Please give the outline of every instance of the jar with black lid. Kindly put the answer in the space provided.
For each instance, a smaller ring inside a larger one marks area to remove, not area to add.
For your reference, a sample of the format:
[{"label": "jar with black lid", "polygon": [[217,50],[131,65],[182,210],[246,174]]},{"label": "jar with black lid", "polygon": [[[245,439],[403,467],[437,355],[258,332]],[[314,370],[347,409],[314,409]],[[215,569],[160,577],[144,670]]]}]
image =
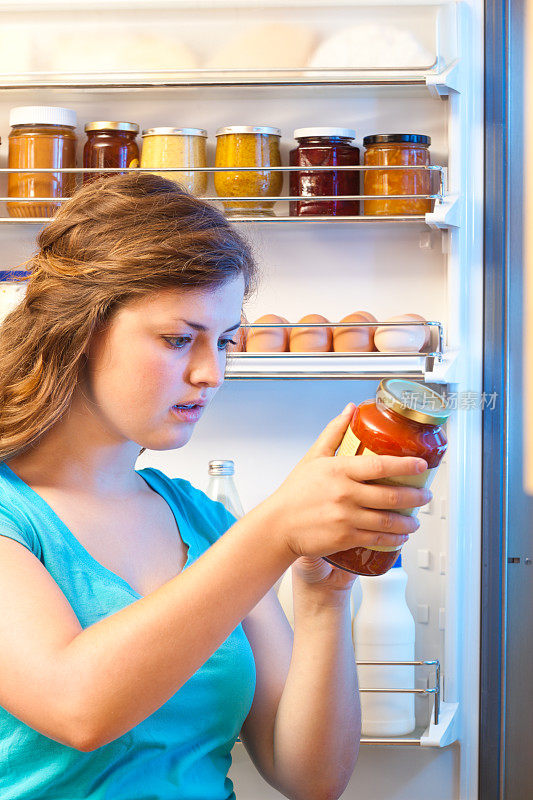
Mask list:
[{"label": "jar with black lid", "polygon": [[[359,166],[359,149],[352,144],[356,134],[353,129],[334,127],[309,127],[294,130],[294,136],[299,145],[290,152],[290,165],[299,167],[316,166]],[[296,172],[290,172],[290,195],[308,198],[318,198],[322,196],[334,196],[359,195],[359,170],[341,170],[307,171],[303,169]],[[305,200],[290,202],[290,216],[318,215],[334,216],[343,215],[348,216],[359,215],[359,200],[332,200],[319,201]]]},{"label": "jar with black lid", "polygon": [[[116,121],[97,121],[88,123],[84,126],[87,137],[83,153],[83,168],[91,168],[110,167],[114,168],[127,167],[133,168],[139,166],[139,150],[136,138],[139,132],[139,127],[136,123]],[[111,175],[119,173],[85,173],[83,180],[85,184],[103,175]]]},{"label": "jar with black lid", "polygon": [[[383,134],[364,137],[363,142],[365,148],[364,165],[376,167],[406,167],[406,169],[383,170],[377,169],[364,171],[364,195],[431,195],[431,171],[426,169],[408,169],[409,166],[426,167],[430,165],[430,154],[428,149],[431,142],[430,136],[417,134]],[[364,214],[371,216],[402,216],[423,215],[432,210],[432,200],[427,198],[385,199],[364,200]]]}]

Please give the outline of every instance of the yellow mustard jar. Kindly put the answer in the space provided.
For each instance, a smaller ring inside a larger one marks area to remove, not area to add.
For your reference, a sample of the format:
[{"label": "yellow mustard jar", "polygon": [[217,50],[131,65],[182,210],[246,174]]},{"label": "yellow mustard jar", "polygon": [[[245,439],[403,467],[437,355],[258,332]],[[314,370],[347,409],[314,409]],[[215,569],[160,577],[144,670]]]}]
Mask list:
[{"label": "yellow mustard jar", "polygon": [[[271,168],[281,166],[280,143],[281,132],[279,128],[264,126],[229,126],[218,129],[216,133],[217,141],[215,167],[256,167],[257,169],[244,172],[233,171],[215,172],[214,182],[216,191],[219,197],[241,198],[241,201],[223,201],[224,209],[228,216],[273,215],[274,202],[260,199],[281,195],[283,180],[282,173]],[[244,201],[245,197],[261,198],[256,200]]]},{"label": "yellow mustard jar", "polygon": [[206,144],[207,136],[206,130],[197,128],[184,128],[156,127],[142,131],[142,140],[141,167],[153,169],[153,173],[174,181],[191,194],[198,195],[206,194],[207,186],[207,173],[200,171],[191,171],[186,169],[178,171],[157,172],[157,168],[199,168],[207,166]]}]

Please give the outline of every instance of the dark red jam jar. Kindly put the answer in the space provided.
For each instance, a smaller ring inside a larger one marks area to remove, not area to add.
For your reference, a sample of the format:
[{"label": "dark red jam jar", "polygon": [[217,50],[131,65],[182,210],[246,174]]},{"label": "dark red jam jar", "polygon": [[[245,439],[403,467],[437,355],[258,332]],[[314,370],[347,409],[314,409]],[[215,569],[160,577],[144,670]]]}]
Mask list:
[{"label": "dark red jam jar", "polygon": [[[383,379],[380,384],[374,400],[364,401],[357,407],[337,453],[341,456],[389,455],[419,457],[427,461],[428,469],[417,475],[401,476],[368,482],[383,484],[395,484],[429,488],[439,465],[447,449],[447,439],[443,427],[450,413],[441,396],[424,385],[401,379]],[[390,569],[398,558],[401,547],[377,546],[371,548],[359,546],[327,556],[326,560],[336,566],[358,575],[373,576],[382,575]],[[417,508],[397,509],[403,515],[415,515]]]},{"label": "dark red jam jar", "polygon": [[[306,167],[311,166],[359,166],[359,149],[351,144],[356,135],[354,130],[345,128],[323,127],[298,128],[294,132],[294,137],[298,142],[298,146],[290,151],[290,166]],[[290,172],[290,195],[311,198],[327,196],[359,195],[359,170],[307,171],[303,169],[297,172]],[[290,202],[290,215],[352,216],[360,214],[360,204],[358,200],[334,200],[319,201],[305,200]]]},{"label": "dark red jam jar", "polygon": [[[85,124],[85,130],[87,137],[83,153],[83,166],[87,168],[99,168],[106,167],[117,168],[121,167],[134,168],[139,167],[139,149],[136,139],[139,132],[139,126],[135,123],[116,121],[98,121]],[[103,173],[85,173],[83,179],[84,183],[90,182],[101,176],[119,174],[102,172]]]}]

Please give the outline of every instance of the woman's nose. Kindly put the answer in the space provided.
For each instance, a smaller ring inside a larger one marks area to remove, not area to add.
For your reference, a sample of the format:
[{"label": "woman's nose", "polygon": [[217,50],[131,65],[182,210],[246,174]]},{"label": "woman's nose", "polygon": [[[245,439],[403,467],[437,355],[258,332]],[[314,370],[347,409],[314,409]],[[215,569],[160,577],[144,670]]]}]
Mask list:
[{"label": "woman's nose", "polygon": [[205,347],[194,356],[190,364],[190,379],[191,383],[205,385],[214,388],[221,386],[224,380],[225,368],[225,352],[217,348]]}]

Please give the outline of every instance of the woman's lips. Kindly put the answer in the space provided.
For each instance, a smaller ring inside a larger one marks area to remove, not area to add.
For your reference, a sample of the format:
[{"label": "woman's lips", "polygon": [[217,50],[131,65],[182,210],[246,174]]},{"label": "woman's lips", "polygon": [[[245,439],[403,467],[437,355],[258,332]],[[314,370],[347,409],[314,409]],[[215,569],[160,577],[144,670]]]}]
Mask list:
[{"label": "woman's lips", "polygon": [[171,410],[175,417],[182,421],[190,423],[195,422],[200,418],[203,412],[205,406],[200,404],[196,404],[191,408],[181,408],[174,406],[171,409]]}]

